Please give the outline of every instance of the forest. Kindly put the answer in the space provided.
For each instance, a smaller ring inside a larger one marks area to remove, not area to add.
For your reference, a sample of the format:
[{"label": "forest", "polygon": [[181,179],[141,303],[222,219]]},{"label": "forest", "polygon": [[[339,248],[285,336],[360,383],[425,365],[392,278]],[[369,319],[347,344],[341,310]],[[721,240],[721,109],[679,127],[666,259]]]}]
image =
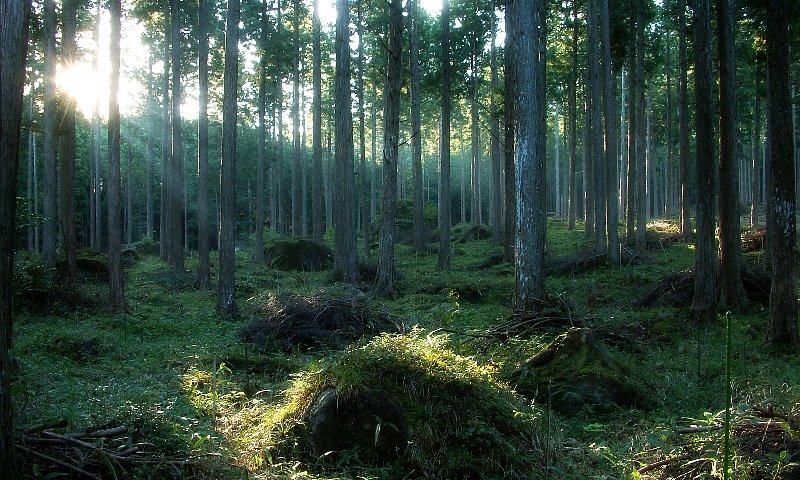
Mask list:
[{"label": "forest", "polygon": [[800,2],[788,0],[121,0],[0,0],[0,480],[11,479],[702,479],[787,480],[800,478],[800,338],[798,333],[797,232],[800,155]]}]

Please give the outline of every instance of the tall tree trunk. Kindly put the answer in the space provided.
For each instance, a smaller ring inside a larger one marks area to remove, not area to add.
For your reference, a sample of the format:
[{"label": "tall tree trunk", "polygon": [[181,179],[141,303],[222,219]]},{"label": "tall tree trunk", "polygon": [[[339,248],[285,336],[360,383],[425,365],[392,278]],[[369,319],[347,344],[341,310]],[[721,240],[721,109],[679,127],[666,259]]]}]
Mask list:
[{"label": "tall tree trunk", "polygon": [[377,167],[377,87],[376,82],[372,81],[372,87],[371,118],[372,127],[371,130],[371,153],[370,174],[370,220],[373,224],[377,218],[377,192],[378,188]]},{"label": "tall tree trunk", "polygon": [[351,91],[350,87],[351,75],[349,35],[349,16],[347,0],[337,0],[336,42],[335,121],[336,174],[334,211],[335,219],[335,229],[334,242],[335,246],[334,267],[335,275],[346,282],[356,281],[358,274],[358,264],[356,237],[356,218],[353,141],[353,124],[351,106]]},{"label": "tall tree trunk", "polygon": [[[35,144],[35,134],[33,128],[29,126],[28,131],[28,142],[26,196],[26,207],[28,218],[26,245],[28,251],[33,254],[37,253],[35,246],[35,237],[36,225],[34,213],[34,201],[35,193],[34,186],[36,174],[35,166],[36,162],[35,157],[36,153]],[[29,120],[33,125],[35,94],[31,89],[30,96]]]},{"label": "tall tree trunk", "polygon": [[235,219],[237,139],[238,60],[239,25],[240,17],[240,0],[228,0],[225,39],[225,58],[223,104],[223,125],[221,183],[221,226],[219,252],[219,271],[217,311],[220,316],[234,318],[238,315],[235,294],[234,268],[235,264]]},{"label": "tall tree trunk", "polygon": [[0,478],[9,479],[18,478],[19,473],[15,450],[14,414],[11,396],[11,355],[13,339],[13,311],[12,306],[13,284],[13,271],[15,244],[16,196],[20,134],[23,103],[23,87],[25,80],[26,49],[28,42],[28,23],[31,5],[30,0],[0,0],[0,56],[3,60],[0,64],[0,104],[2,108],[0,112],[0,223],[3,227],[0,231]]},{"label": "tall tree trunk", "polygon": [[490,155],[492,169],[490,193],[491,197],[490,220],[494,240],[497,245],[502,245],[502,222],[503,200],[502,194],[503,190],[502,184],[503,180],[503,158],[500,151],[500,124],[498,106],[496,101],[499,86],[496,43],[497,29],[497,21],[495,13],[496,7],[495,1],[493,0],[490,21],[491,42],[490,61]]},{"label": "tall tree trunk", "polygon": [[708,0],[696,0],[694,8],[695,72],[696,124],[696,171],[709,173],[698,175],[697,184],[698,189],[697,208],[697,233],[695,243],[695,280],[692,313],[697,322],[707,322],[715,319],[716,307],[715,270],[716,266],[715,226],[714,201],[716,192],[713,171],[713,128],[711,108],[712,102],[711,44],[710,39],[710,9]]},{"label": "tall tree trunk", "polygon": [[170,64],[171,26],[169,20],[169,11],[167,10],[164,20],[164,41],[163,62],[164,68],[162,82],[162,143],[161,156],[160,227],[159,231],[160,255],[162,261],[168,261],[171,250],[170,244],[171,240],[169,229],[171,210],[169,197],[170,193],[171,171],[170,167],[171,161],[171,146],[172,148],[170,113]]},{"label": "tall tree trunk", "polygon": [[719,192],[720,266],[719,275],[720,285],[719,304],[721,308],[729,308],[739,306],[747,301],[741,281],[739,189],[739,178],[736,135],[737,131],[736,102],[735,19],[731,0],[716,0],[718,34],[720,115],[719,113],[720,137]]},{"label": "tall tree trunk", "polygon": [[[62,100],[62,106],[60,131],[59,174],[60,178],[59,187],[59,220],[61,235],[61,245],[65,255],[66,279],[69,286],[76,282],[77,258],[77,244],[75,222],[75,167],[76,145],[75,101],[71,96],[65,95]],[[62,37],[62,62],[67,65],[72,64],[76,61],[77,49],[76,40],[77,18],[77,5],[76,0],[64,0],[62,7],[63,26]]]},{"label": "tall tree trunk", "polygon": [[753,146],[753,150],[751,176],[751,198],[750,225],[755,226],[758,222],[758,209],[761,202],[761,183],[760,179],[762,170],[761,109],[760,79],[761,73],[761,68],[757,57],[755,67],[754,109]]},{"label": "tall tree trunk", "polygon": [[517,76],[516,67],[517,54],[516,49],[516,41],[517,33],[515,19],[510,15],[516,8],[515,3],[511,2],[506,5],[505,21],[506,37],[506,43],[504,51],[504,85],[505,89],[504,100],[504,165],[505,169],[504,202],[504,258],[505,262],[511,262],[514,256],[516,221],[516,175],[515,171],[516,103]]},{"label": "tall tree trunk", "polygon": [[449,270],[450,266],[450,237],[451,215],[450,174],[450,133],[451,111],[451,89],[450,40],[450,0],[442,0],[442,11],[441,15],[442,29],[441,49],[442,53],[442,85],[441,128],[441,142],[439,192],[439,219],[440,241],[437,264],[439,269]]},{"label": "tall tree trunk", "polygon": [[[98,250],[102,250],[103,229],[102,200],[100,159],[101,155],[101,141],[100,118],[100,102],[98,97],[95,101],[92,116],[93,155],[94,171],[93,187],[94,195],[94,226],[95,224],[94,248]],[[100,53],[100,37],[99,39],[101,17],[98,6],[98,12],[96,15],[94,32],[93,34],[97,49],[97,52],[93,58],[93,72],[98,72],[98,62]]]},{"label": "tall tree trunk", "polygon": [[299,238],[302,234],[302,206],[301,159],[300,124],[300,54],[301,50],[299,37],[300,23],[300,0],[294,0],[293,33],[293,49],[294,53],[293,64],[293,105],[292,109],[293,137],[292,186],[291,206],[292,212],[292,235]]},{"label": "tall tree trunk", "polygon": [[153,112],[155,109],[155,104],[153,92],[153,58],[152,53],[148,57],[147,96],[146,129],[147,127],[146,160],[146,218],[146,234],[150,239],[154,239],[154,225],[153,182],[154,172],[153,141],[154,137]]},{"label": "tall tree trunk", "polygon": [[394,237],[396,202],[397,167],[398,161],[400,110],[400,92],[402,80],[402,41],[403,19],[401,0],[392,0],[389,5],[388,60],[385,94],[383,174],[383,186],[378,267],[378,275],[376,283],[376,295],[392,297],[396,294],[394,283]]},{"label": "tall tree trunk", "polygon": [[267,37],[268,33],[268,5],[265,0],[262,5],[261,18],[260,59],[258,71],[258,136],[257,161],[256,208],[256,216],[253,258],[254,262],[261,264],[265,263],[264,240],[265,206],[265,195],[266,131],[266,95],[268,51]]},{"label": "tall tree trunk", "polygon": [[644,51],[645,29],[644,0],[636,0],[635,71],[635,107],[637,111],[635,116],[636,120],[636,156],[635,160],[637,164],[635,189],[636,188],[636,248],[643,251],[646,247],[647,189],[646,163],[646,153],[648,138],[645,124],[646,120],[645,114],[646,80],[644,76]]},{"label": "tall tree trunk", "polygon": [[120,219],[120,116],[118,99],[120,71],[120,50],[121,4],[120,0],[109,0],[111,24],[110,53],[111,72],[109,87],[108,146],[109,151],[108,200],[108,254],[110,285],[110,293],[109,304],[111,309],[118,312],[126,310],[121,259],[121,241],[122,227]]},{"label": "tall tree trunk", "polygon": [[360,199],[359,203],[362,222],[362,230],[364,245],[364,253],[366,257],[370,257],[371,227],[371,223],[369,218],[368,187],[366,167],[365,119],[364,102],[364,80],[365,74],[364,43],[364,21],[362,11],[362,0],[357,1],[357,31],[359,40],[358,53],[358,75],[357,79],[358,99],[359,137],[359,155]]},{"label": "tall tree trunk", "polygon": [[56,61],[56,23],[55,4],[53,0],[45,0],[43,13],[45,50],[44,55],[44,103],[43,126],[44,133],[43,152],[44,161],[43,178],[44,206],[43,247],[45,265],[53,269],[56,263],[58,230],[57,192],[57,122],[58,116],[56,98],[55,71]]},{"label": "tall tree trunk", "polygon": [[614,265],[619,264],[619,241],[618,224],[619,220],[618,201],[617,142],[618,119],[616,107],[616,84],[613,66],[611,58],[611,43],[608,2],[601,0],[599,12],[599,32],[602,45],[601,57],[602,61],[602,76],[603,106],[605,121],[605,160],[606,166],[605,177],[606,181],[607,231],[607,253],[609,261]]},{"label": "tall tree trunk", "polygon": [[601,121],[603,85],[601,73],[600,40],[600,19],[599,2],[589,2],[587,23],[588,31],[587,41],[588,55],[588,80],[587,84],[588,92],[589,118],[588,116],[590,134],[589,141],[590,156],[592,165],[592,180],[594,207],[594,234],[595,248],[598,253],[606,253],[606,204],[607,199],[605,194],[606,186],[605,178],[606,160],[604,153],[603,130]]},{"label": "tall tree trunk", "polygon": [[125,219],[125,224],[126,244],[128,245],[132,244],[133,229],[132,210],[133,199],[132,190],[132,155],[130,141],[127,145],[126,186],[125,192],[126,196]]},{"label": "tall tree trunk", "polygon": [[690,240],[692,236],[691,217],[691,205],[689,163],[689,123],[688,100],[688,63],[686,39],[686,21],[685,16],[686,0],[679,0],[679,16],[678,20],[679,40],[679,154],[680,188],[681,232],[685,240]]},{"label": "tall tree trunk", "polygon": [[[198,236],[198,288],[205,290],[210,288],[209,230],[208,191],[208,154],[209,132],[208,109],[208,58],[209,54],[208,35],[210,12],[209,0],[199,0],[199,22],[198,35],[199,39],[198,60],[199,93],[198,130],[198,193],[197,214]],[[262,74],[261,81],[263,85],[264,79]]]},{"label": "tall tree trunk", "polygon": [[182,118],[181,120],[180,106],[183,99],[181,82],[180,17],[178,0],[170,0],[172,74],[172,150],[170,158],[170,186],[168,198],[170,211],[168,228],[169,234],[169,262],[175,272],[184,273],[183,246],[183,221],[182,217],[183,207],[182,169],[183,159]]},{"label": "tall tree trunk", "polygon": [[421,253],[425,251],[428,242],[425,237],[422,156],[421,119],[421,98],[419,52],[419,0],[413,0],[409,3],[410,15],[410,53],[411,75],[411,125],[412,159],[413,205],[413,242],[417,252]]},{"label": "tall tree trunk", "polygon": [[767,345],[797,345],[800,340],[798,334],[795,265],[796,257],[795,234],[795,175],[793,157],[794,150],[790,106],[789,77],[789,33],[787,11],[789,3],[785,0],[774,0],[767,10],[768,116],[767,130],[769,138],[769,194],[767,212],[767,231],[772,273],[769,307],[769,318],[766,339]]},{"label": "tall tree trunk", "polygon": [[322,87],[321,80],[321,29],[319,13],[319,0],[313,0],[313,90],[312,109],[313,121],[312,172],[312,228],[313,240],[322,243],[325,231],[324,214],[325,203],[323,187],[322,142],[322,100],[321,91]]},{"label": "tall tree trunk", "polygon": [[478,74],[479,65],[477,48],[477,38],[472,47],[471,67],[472,71],[470,101],[471,133],[471,198],[470,219],[473,224],[481,224],[481,202],[479,182],[480,173],[479,169],[481,152],[480,147],[480,130],[478,112]]},{"label": "tall tree trunk", "polygon": [[666,35],[665,67],[666,85],[666,166],[666,187],[665,191],[666,199],[666,206],[665,210],[666,216],[671,217],[675,215],[676,185],[674,173],[675,169],[673,155],[673,123],[672,76],[671,53],[671,39],[668,31]]},{"label": "tall tree trunk", "polygon": [[571,68],[570,78],[568,87],[569,131],[569,169],[568,192],[568,229],[573,230],[576,224],[578,195],[576,181],[577,157],[577,90],[578,68],[578,22],[577,20],[578,0],[572,0],[572,13]]},{"label": "tall tree trunk", "polygon": [[546,139],[544,9],[542,0],[514,0],[514,6],[510,14],[517,26],[514,30],[518,62],[516,67],[517,85],[516,95],[518,130],[516,146],[516,165],[517,213],[515,255],[515,309],[519,311],[537,311],[541,309],[541,301],[545,296],[544,281],[545,277],[544,260],[546,220],[545,195],[545,171]]}]

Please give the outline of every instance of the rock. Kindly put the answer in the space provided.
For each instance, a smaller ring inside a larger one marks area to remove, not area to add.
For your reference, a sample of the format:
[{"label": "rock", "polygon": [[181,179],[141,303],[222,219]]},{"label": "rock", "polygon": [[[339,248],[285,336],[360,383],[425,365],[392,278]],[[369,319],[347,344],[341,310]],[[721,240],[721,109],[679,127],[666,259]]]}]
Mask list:
[{"label": "rock", "polygon": [[641,395],[638,386],[629,378],[626,367],[597,340],[592,330],[587,328],[573,328],[558,337],[542,351],[518,368],[514,374],[520,392],[534,395],[540,402],[549,402],[555,410],[565,414],[573,414],[588,406],[594,408],[605,409],[618,405],[631,406],[639,403]]},{"label": "rock", "polygon": [[362,460],[378,463],[387,463],[399,458],[407,448],[409,435],[404,413],[399,406],[380,390],[343,394],[335,389],[330,388],[321,392],[312,403],[307,412],[306,417],[313,453],[318,456],[331,452],[338,452],[355,449]]}]

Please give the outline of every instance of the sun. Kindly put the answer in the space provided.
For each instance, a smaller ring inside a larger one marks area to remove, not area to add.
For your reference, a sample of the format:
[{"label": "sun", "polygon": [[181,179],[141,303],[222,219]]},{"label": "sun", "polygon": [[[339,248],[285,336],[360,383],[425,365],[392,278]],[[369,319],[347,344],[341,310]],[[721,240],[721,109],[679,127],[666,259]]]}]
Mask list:
[{"label": "sun", "polygon": [[[67,65],[61,64],[57,66],[56,77],[56,84],[60,93],[67,95],[73,99],[79,112],[87,119],[91,118],[96,105],[100,108],[103,104],[108,105],[108,79],[104,83],[91,64],[82,62]],[[103,99],[103,93],[105,93],[105,99]],[[101,107],[101,116],[103,111]]]}]

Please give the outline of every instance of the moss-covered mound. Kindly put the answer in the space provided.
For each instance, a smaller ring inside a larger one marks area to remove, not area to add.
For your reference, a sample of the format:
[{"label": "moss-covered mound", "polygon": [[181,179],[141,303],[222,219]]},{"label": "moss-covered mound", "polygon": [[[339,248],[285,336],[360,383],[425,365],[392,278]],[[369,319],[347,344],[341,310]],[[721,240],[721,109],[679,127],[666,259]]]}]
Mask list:
[{"label": "moss-covered mound", "polygon": [[268,294],[255,299],[255,317],[238,331],[241,341],[252,343],[261,348],[267,348],[276,344],[285,350],[289,350],[293,347],[316,348],[320,347],[341,348],[365,336],[371,336],[382,332],[398,330],[398,325],[390,319],[384,310],[369,300],[364,294],[354,289],[330,289],[307,295],[278,295]]},{"label": "moss-covered mound", "polygon": [[279,270],[288,271],[319,271],[331,268],[333,261],[333,254],[331,250],[328,246],[306,239],[287,239],[275,241],[266,251],[268,260],[272,267]]},{"label": "moss-covered mound", "polygon": [[479,225],[463,223],[461,223],[454,226],[451,231],[452,238],[459,243],[463,243],[476,240],[484,240],[492,238],[492,231],[488,226],[480,224]]},{"label": "moss-covered mound", "polygon": [[636,383],[629,378],[627,369],[621,361],[601,344],[596,338],[593,331],[587,328],[573,328],[558,337],[543,350],[518,368],[514,374],[520,391],[531,395],[551,404],[554,409],[565,414],[573,414],[586,407],[605,409],[617,405],[635,405],[640,402],[641,394]]},{"label": "moss-covered mound", "polygon": [[[417,476],[429,478],[536,478],[543,459],[537,431],[540,422],[537,413],[471,359],[457,355],[447,348],[447,337],[423,336],[418,330],[406,335],[384,334],[359,347],[350,349],[334,360],[296,378],[286,395],[284,408],[269,420],[293,438],[274,438],[285,445],[298,445],[314,459],[319,455],[319,441],[314,432],[320,400],[330,396],[352,400],[339,403],[338,411],[344,423],[353,417],[363,440],[355,445],[351,435],[341,435],[340,447],[326,442],[324,449],[335,451],[324,456],[339,462],[356,454],[360,461],[387,458],[380,439],[388,431],[392,432],[390,447],[396,447],[398,440],[408,438],[404,447],[391,450],[395,465]],[[359,415],[354,409],[364,408],[371,413],[379,406],[391,405],[401,419],[381,418],[379,414]],[[286,428],[293,423],[297,428]]]}]

